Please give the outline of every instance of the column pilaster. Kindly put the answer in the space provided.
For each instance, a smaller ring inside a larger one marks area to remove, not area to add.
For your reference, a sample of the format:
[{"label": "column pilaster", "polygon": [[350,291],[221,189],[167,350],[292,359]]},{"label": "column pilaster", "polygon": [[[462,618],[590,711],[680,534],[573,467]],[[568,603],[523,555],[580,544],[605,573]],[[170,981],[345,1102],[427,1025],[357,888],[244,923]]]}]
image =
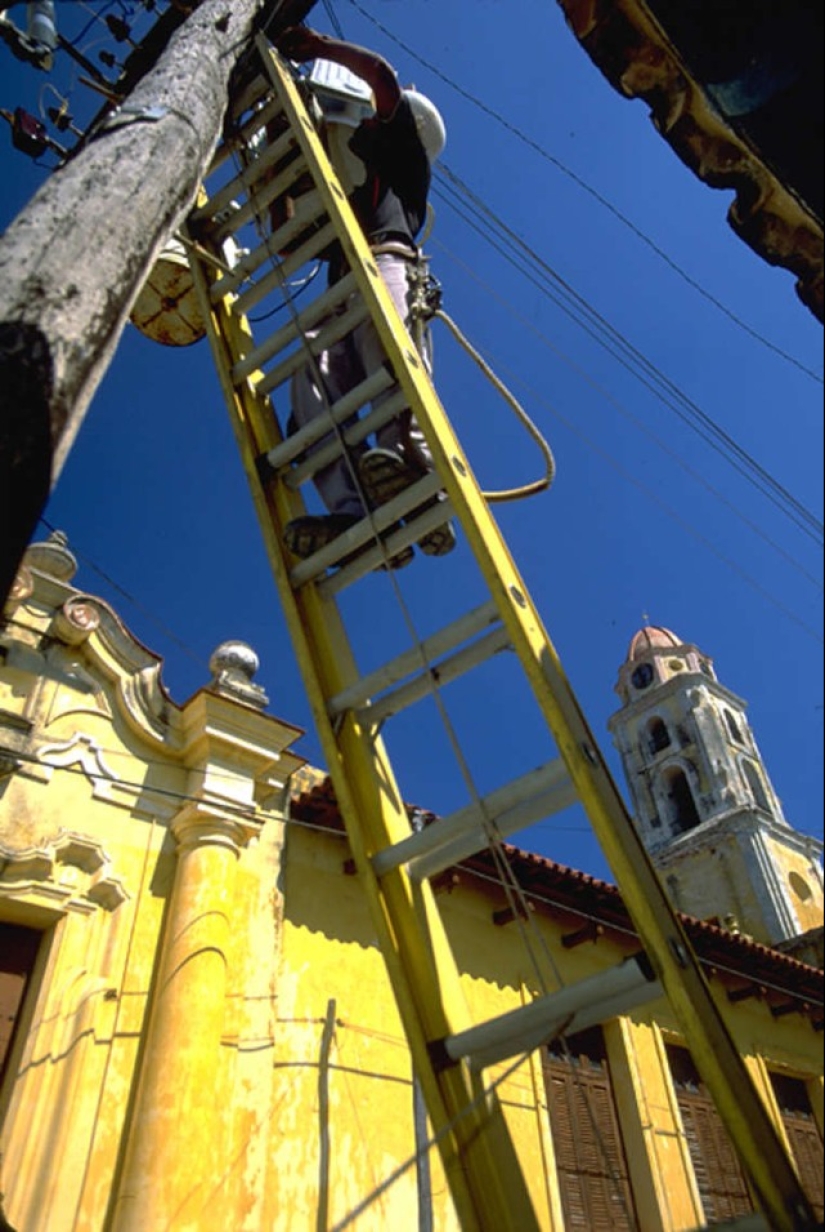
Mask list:
[{"label": "column pilaster", "polygon": [[151,1002],[135,1105],[130,1121],[127,1152],[112,1226],[115,1232],[145,1232],[152,1228],[199,1229],[212,1223],[216,1214],[215,1190],[227,1158],[222,1149],[224,1103],[221,1090],[221,1041],[223,1032],[232,923],[232,909],[239,854],[257,828],[210,804],[195,801],[185,806],[171,824],[177,844],[177,860]]}]

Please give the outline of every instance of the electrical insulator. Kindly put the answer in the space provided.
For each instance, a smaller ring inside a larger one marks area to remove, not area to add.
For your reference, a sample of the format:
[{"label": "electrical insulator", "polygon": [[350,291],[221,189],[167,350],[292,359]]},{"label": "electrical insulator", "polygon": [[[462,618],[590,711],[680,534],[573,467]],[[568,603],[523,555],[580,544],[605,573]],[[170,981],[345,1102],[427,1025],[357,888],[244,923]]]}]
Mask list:
[{"label": "electrical insulator", "polygon": [[99,54],[99,58],[104,65],[110,68],[116,67],[117,61],[113,53],[106,51],[101,51]]},{"label": "electrical insulator", "polygon": [[114,15],[107,15],[105,18],[106,25],[117,42],[123,42],[129,40],[131,29],[125,20]]},{"label": "electrical insulator", "polygon": [[54,0],[30,0],[27,7],[27,31],[29,39],[34,43],[53,51],[57,45],[57,32],[55,20],[55,9]]},{"label": "electrical insulator", "polygon": [[27,112],[21,107],[17,107],[14,112],[12,127],[12,141],[15,148],[35,158],[40,157],[49,147],[49,142],[45,126],[34,116]]}]

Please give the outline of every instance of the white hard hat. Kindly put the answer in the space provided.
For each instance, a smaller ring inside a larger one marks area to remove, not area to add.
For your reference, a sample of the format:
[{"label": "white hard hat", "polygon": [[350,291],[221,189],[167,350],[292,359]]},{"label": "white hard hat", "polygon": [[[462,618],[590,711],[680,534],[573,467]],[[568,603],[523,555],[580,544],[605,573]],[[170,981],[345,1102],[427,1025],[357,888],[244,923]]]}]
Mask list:
[{"label": "white hard hat", "polygon": [[435,161],[444,149],[446,142],[446,126],[437,108],[427,97],[413,89],[405,89],[404,94],[410,104],[416,123],[419,136],[431,162]]}]

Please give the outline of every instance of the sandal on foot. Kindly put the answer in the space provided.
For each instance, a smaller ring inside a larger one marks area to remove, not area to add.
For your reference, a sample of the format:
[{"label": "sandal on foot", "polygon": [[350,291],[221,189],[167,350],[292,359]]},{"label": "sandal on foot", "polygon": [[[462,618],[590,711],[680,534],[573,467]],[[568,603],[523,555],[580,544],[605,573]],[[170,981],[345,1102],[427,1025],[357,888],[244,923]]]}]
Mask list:
[{"label": "sandal on foot", "polygon": [[356,515],[339,514],[311,515],[300,517],[288,523],[284,530],[284,543],[291,552],[300,559],[307,559],[336,539],[360,520]]},{"label": "sandal on foot", "polygon": [[[341,514],[330,514],[326,515],[307,515],[293,520],[284,528],[284,542],[289,551],[300,559],[307,559],[336,539],[361,520],[357,515]],[[393,569],[402,568],[410,564],[414,557],[414,550],[410,545],[388,560],[388,568]],[[342,558],[337,564],[342,567],[355,559],[373,543],[369,541],[364,546]],[[383,563],[379,568],[387,568]]]},{"label": "sandal on foot", "polygon": [[[393,451],[379,448],[374,448],[361,455],[358,461],[359,476],[368,502],[375,508],[387,503],[420,479],[427,473],[423,468],[411,464]],[[432,556],[444,556],[455,548],[457,541],[452,524],[448,521],[426,534],[417,542],[424,554]],[[438,498],[423,507],[428,509]]]}]

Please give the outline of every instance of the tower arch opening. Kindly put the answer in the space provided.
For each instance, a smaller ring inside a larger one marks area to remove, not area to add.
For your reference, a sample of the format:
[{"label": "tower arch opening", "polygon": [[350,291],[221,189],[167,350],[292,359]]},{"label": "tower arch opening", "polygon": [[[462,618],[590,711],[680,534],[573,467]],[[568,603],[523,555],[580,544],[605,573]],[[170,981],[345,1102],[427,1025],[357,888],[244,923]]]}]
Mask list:
[{"label": "tower arch opening", "polygon": [[672,832],[677,835],[694,829],[702,822],[692,790],[685,771],[679,767],[673,767],[667,771],[664,778]]}]

